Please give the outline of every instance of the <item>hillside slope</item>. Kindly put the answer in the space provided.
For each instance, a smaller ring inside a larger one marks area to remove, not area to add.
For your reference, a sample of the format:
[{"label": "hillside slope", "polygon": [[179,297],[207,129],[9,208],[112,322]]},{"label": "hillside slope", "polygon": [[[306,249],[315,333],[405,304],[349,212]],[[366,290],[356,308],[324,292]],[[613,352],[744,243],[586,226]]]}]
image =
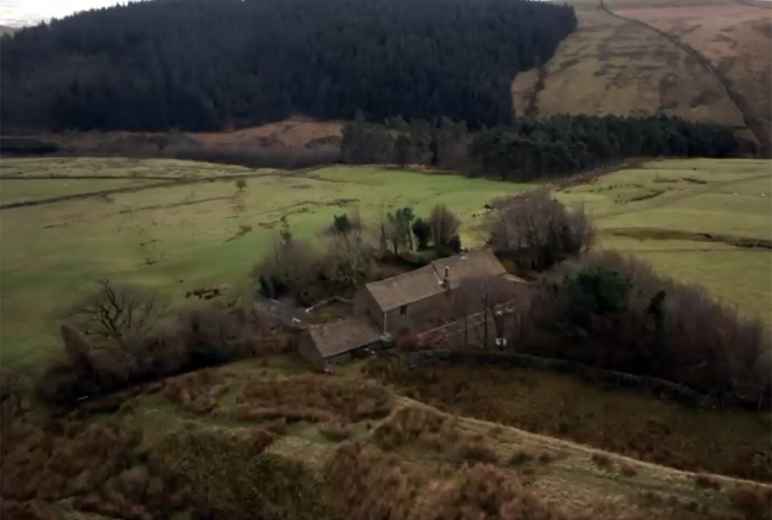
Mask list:
[{"label": "hillside slope", "polygon": [[[498,518],[602,519],[704,520],[758,518],[742,512],[737,497],[768,494],[772,486],[724,476],[692,473],[629,458],[560,439],[458,414],[449,414],[367,379],[356,366],[348,366],[335,376],[310,375],[293,357],[273,356],[179,376],[123,394],[89,402],[47,427],[28,413],[18,414],[6,433],[8,456],[0,461],[0,466],[10,477],[0,489],[0,513],[16,518],[83,518],[85,514],[98,514],[100,518],[194,518],[194,512],[210,512],[209,518],[399,519]],[[522,513],[495,514],[509,500],[521,501]],[[466,483],[463,495],[447,496],[450,487]],[[496,488],[509,482],[518,493],[514,497]],[[488,510],[492,516],[461,516],[477,509]],[[550,515],[532,516],[540,503]],[[428,507],[445,509],[445,516]]]},{"label": "hillside slope", "polygon": [[162,2],[139,2],[76,14],[45,26],[26,28],[4,42],[0,67],[4,82],[0,107],[5,128],[19,132],[46,129],[155,130],[178,129],[198,131],[214,131],[275,121],[300,113],[321,119],[352,119],[361,113],[376,120],[395,116],[432,118],[444,115],[479,125],[510,122],[511,106],[509,87],[513,75],[543,63],[577,24],[573,9],[565,5],[519,0],[429,0],[416,4],[410,0],[328,1],[323,5],[312,0],[170,0]]},{"label": "hillside slope", "polygon": [[711,68],[714,75],[721,81],[730,97],[743,114],[746,123],[767,154],[772,150],[772,102],[769,97],[772,90],[772,10],[762,8],[747,4],[730,3],[726,5],[705,5],[694,7],[624,7],[614,8],[614,14],[630,20],[636,20],[661,32],[679,45],[696,53]]},{"label": "hillside slope", "polygon": [[[772,34],[768,29],[770,11],[725,0],[692,0],[675,8],[666,0],[645,3],[632,0],[616,0],[602,5],[594,0],[574,0],[579,24],[578,30],[563,41],[555,55],[544,67],[521,74],[512,82],[513,106],[516,113],[534,116],[548,116],[563,113],[597,115],[607,114],[630,115],[649,115],[661,112],[694,121],[721,123],[736,128],[739,136],[758,144],[765,136],[763,121],[769,121],[769,65]],[[683,41],[672,35],[683,35]]]}]

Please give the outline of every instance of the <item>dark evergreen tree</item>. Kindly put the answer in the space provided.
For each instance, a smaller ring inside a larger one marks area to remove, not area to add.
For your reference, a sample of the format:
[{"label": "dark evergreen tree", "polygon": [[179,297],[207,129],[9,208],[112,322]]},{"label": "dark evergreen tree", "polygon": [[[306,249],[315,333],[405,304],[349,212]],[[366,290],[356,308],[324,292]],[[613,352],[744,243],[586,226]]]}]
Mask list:
[{"label": "dark evergreen tree", "polygon": [[[444,115],[476,125],[509,123],[512,115],[510,84],[517,72],[541,65],[553,55],[558,43],[576,27],[574,8],[556,3],[521,0],[263,0],[158,0],[94,10],[21,31],[2,39],[0,72],[3,80],[2,119],[6,128],[141,129],[217,129],[276,120],[295,112],[323,118],[352,119],[359,108],[375,121],[400,114],[412,119],[431,119]],[[412,135],[413,154],[422,154],[421,140]]]}]

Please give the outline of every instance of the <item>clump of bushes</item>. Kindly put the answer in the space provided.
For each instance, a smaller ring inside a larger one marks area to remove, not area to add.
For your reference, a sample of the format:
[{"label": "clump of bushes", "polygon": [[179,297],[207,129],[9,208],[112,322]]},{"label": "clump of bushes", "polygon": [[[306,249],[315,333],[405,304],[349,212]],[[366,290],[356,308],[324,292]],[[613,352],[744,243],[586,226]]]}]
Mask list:
[{"label": "clump of bushes", "polygon": [[[532,294],[533,301],[525,323],[530,330],[524,337],[523,348],[542,355],[568,358],[598,367],[670,380],[709,396],[717,403],[738,403],[760,408],[772,405],[772,340],[761,320],[741,316],[736,310],[713,299],[704,289],[661,277],[645,262],[610,252],[588,254],[575,262],[564,264]],[[553,339],[545,342],[545,334]]]},{"label": "clump of bushes", "polygon": [[365,230],[357,213],[350,215],[344,214],[335,216],[332,224],[325,234],[323,249],[315,249],[308,242],[295,238],[286,218],[281,219],[281,228],[275,240],[272,253],[254,267],[252,275],[260,294],[269,298],[277,298],[287,295],[291,296],[302,305],[310,306],[323,298],[336,293],[349,291],[361,285],[372,276],[374,265],[373,248],[365,236]]},{"label": "clump of bushes", "polygon": [[167,436],[153,452],[153,456],[169,478],[178,480],[189,490],[187,496],[188,503],[201,517],[245,519],[252,518],[277,518],[320,519],[329,518],[326,509],[320,502],[320,482],[301,464],[264,451],[273,442],[273,435],[260,428],[230,428],[209,427],[199,428]]},{"label": "clump of bushes", "polygon": [[570,211],[546,190],[536,190],[507,199],[494,201],[490,227],[490,243],[499,257],[510,262],[522,270],[531,270],[542,271],[570,257],[578,255],[589,250],[593,242],[595,233],[592,224],[583,210]]},{"label": "clump of bushes", "polygon": [[391,450],[412,442],[428,434],[437,434],[447,429],[447,418],[439,413],[429,410],[411,407],[401,409],[374,431],[374,439],[381,448]]},{"label": "clump of bushes", "polygon": [[84,396],[95,397],[135,384],[245,357],[265,351],[270,352],[286,347],[286,342],[280,340],[276,332],[267,330],[256,316],[212,301],[170,312],[161,303],[157,295],[149,291],[104,281],[100,283],[96,291],[74,307],[60,330],[65,356],[47,369],[37,385],[38,394],[46,401],[59,404],[71,403]]},{"label": "clump of bushes", "polygon": [[759,486],[739,486],[732,489],[729,493],[729,497],[732,504],[735,508],[743,514],[745,519],[750,520],[772,520],[772,490],[763,488]]},{"label": "clump of bushes", "polygon": [[459,463],[476,462],[497,463],[499,458],[494,449],[487,443],[482,435],[470,435],[461,433],[454,421],[446,416],[434,411],[415,407],[408,407],[401,409],[376,429],[373,436],[376,443],[381,449],[390,451],[405,446],[418,446],[446,456],[449,460]]},{"label": "clump of bushes", "polygon": [[605,454],[599,453],[593,453],[591,459],[594,464],[600,468],[607,469],[612,466],[612,462],[609,456]]},{"label": "clump of bushes", "polygon": [[484,440],[481,436],[470,438],[463,438],[456,448],[454,453],[458,461],[475,462],[491,464],[496,464],[499,459],[496,453]]},{"label": "clump of bushes", "polygon": [[542,502],[523,486],[519,479],[510,473],[488,464],[462,465],[458,471],[447,473],[402,463],[398,457],[355,443],[341,447],[325,470],[326,481],[334,483],[335,487],[330,499],[335,509],[351,520],[362,520],[374,518],[398,518],[404,520],[422,520],[495,518],[505,520],[528,518],[543,520],[560,519],[564,517]]},{"label": "clump of bushes", "polygon": [[308,420],[314,422],[354,422],[385,417],[391,411],[392,399],[388,391],[379,385],[345,380],[336,380],[317,375],[304,375],[275,381],[254,380],[246,384],[237,398],[237,412],[242,418],[261,419],[273,419],[281,417],[298,420]]},{"label": "clump of bushes", "polygon": [[508,463],[510,466],[517,467],[523,466],[533,461],[533,455],[526,451],[519,450],[514,452],[510,458],[509,457]]},{"label": "clump of bushes", "polygon": [[319,432],[327,439],[334,442],[340,442],[350,437],[352,433],[351,427],[349,425],[336,421],[323,423],[319,428]]},{"label": "clump of bushes", "polygon": [[520,480],[505,471],[488,464],[476,464],[463,468],[458,478],[453,481],[451,485],[443,487],[431,502],[431,507],[425,518],[436,520],[451,518],[462,520],[472,520],[482,518],[495,518],[503,520],[517,520],[525,518],[531,518],[543,520],[557,520],[565,517],[541,501],[523,486]]}]

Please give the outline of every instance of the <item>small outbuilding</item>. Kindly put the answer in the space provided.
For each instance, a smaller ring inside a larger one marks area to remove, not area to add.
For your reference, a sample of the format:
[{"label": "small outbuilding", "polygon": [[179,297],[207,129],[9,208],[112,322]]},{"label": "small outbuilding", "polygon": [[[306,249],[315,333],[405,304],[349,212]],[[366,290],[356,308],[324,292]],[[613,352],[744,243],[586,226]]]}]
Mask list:
[{"label": "small outbuilding", "polygon": [[383,341],[379,331],[365,319],[350,318],[324,324],[310,326],[302,335],[298,349],[301,355],[318,368],[323,369],[333,363],[347,359],[353,353],[369,347],[376,347]]}]

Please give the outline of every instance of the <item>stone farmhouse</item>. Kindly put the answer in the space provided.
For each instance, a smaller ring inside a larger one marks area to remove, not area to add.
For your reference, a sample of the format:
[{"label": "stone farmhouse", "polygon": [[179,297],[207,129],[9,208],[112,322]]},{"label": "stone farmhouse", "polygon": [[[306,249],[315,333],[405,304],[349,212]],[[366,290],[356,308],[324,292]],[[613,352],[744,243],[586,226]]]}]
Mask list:
[{"label": "stone farmhouse", "polygon": [[309,327],[300,342],[299,351],[307,359],[320,368],[334,362],[348,357],[354,352],[367,348],[375,348],[391,342],[394,337],[406,331],[413,333],[421,332],[458,317],[459,309],[456,301],[465,284],[478,283],[500,288],[521,280],[510,275],[492,252],[488,250],[479,250],[437,260],[418,269],[383,280],[367,284],[355,297],[355,317]]}]

